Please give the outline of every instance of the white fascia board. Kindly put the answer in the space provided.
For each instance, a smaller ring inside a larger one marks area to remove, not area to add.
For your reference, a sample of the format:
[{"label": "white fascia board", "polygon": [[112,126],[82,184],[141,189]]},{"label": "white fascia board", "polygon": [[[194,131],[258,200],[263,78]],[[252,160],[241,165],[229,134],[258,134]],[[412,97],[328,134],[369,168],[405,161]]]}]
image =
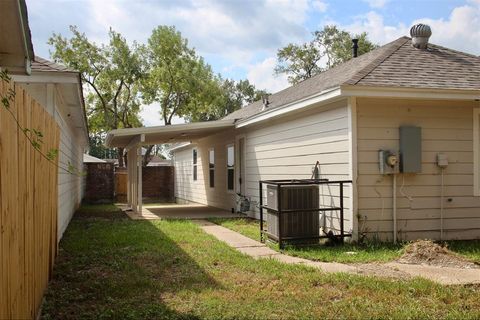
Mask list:
[{"label": "white fascia board", "polygon": [[313,105],[318,104],[324,104],[332,102],[342,97],[342,93],[339,87],[334,88],[322,91],[316,94],[276,108],[262,112],[246,119],[238,121],[236,124],[236,128],[240,128],[269,119],[292,112],[307,108]]},{"label": "white fascia board", "polygon": [[469,90],[447,89],[424,89],[410,88],[388,87],[376,87],[355,85],[341,86],[342,95],[349,97],[364,97],[387,98],[419,99],[446,100],[474,100],[480,98],[480,90]]},{"label": "white fascia board", "polygon": [[232,127],[234,124],[234,120],[227,119],[229,120],[222,120],[190,123],[159,126],[147,127],[131,128],[127,128],[111,130],[108,134],[114,136],[125,136],[141,134],[158,133],[177,132],[181,132],[187,130],[206,129],[213,128]]},{"label": "white fascia board", "polygon": [[63,84],[70,83],[78,83],[78,73],[74,72],[37,72],[33,71],[31,75],[12,75],[12,79],[16,82],[21,83],[59,83]]}]

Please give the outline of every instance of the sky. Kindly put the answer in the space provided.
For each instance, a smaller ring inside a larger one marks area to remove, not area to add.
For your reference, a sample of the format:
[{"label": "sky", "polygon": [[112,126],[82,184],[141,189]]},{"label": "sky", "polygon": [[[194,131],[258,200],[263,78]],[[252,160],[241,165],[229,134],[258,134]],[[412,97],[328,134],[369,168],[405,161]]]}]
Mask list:
[{"label": "sky", "polygon": [[[69,26],[74,24],[91,39],[98,43],[107,42],[110,27],[124,35],[129,42],[145,43],[154,28],[159,25],[174,25],[205,60],[212,66],[214,71],[221,74],[224,78],[247,79],[260,89],[265,89],[273,93],[289,86],[285,76],[275,76],[273,70],[276,63],[276,51],[290,43],[302,43],[312,38],[312,32],[332,24],[353,33],[367,32],[371,41],[383,45],[402,36],[409,36],[409,28],[416,23],[426,23],[433,29],[430,42],[473,54],[480,55],[480,0],[219,0],[27,0],[29,19],[35,54],[50,59],[50,49],[47,42],[53,32],[70,37]],[[141,114],[145,125],[162,125],[158,104],[143,107]],[[183,120],[176,119],[177,124]]]}]

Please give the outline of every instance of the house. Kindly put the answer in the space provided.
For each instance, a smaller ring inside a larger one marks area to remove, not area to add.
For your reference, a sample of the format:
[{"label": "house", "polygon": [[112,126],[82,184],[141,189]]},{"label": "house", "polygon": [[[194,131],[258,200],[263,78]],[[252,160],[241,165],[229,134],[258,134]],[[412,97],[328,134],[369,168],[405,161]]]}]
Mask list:
[{"label": "house", "polygon": [[[157,127],[114,130],[107,135],[107,145],[126,147],[132,160],[130,171],[131,185],[129,203],[137,210],[141,209],[141,191],[135,185],[142,167],[134,167],[139,145],[153,143],[179,143],[172,151],[175,170],[175,195],[178,202],[195,202],[229,210],[236,208],[237,192],[251,199],[249,215],[258,218],[259,179],[310,179],[317,160],[319,177],[332,180],[352,180],[352,185],[345,190],[346,229],[352,232],[354,240],[364,236],[386,240],[427,238],[438,239],[480,239],[480,59],[476,56],[429,43],[429,26],[419,25],[411,29],[412,38],[402,37],[366,54],[354,58],[336,67],[236,111],[217,121]],[[321,189],[322,202],[338,204],[339,189]],[[333,211],[328,227],[338,230],[338,222]]]},{"label": "house", "polygon": [[65,168],[72,167],[78,174],[73,174],[64,170],[58,170],[58,239],[59,241],[75,211],[79,207],[84,193],[82,172],[84,153],[88,147],[88,130],[83,96],[82,85],[79,72],[74,71],[40,57],[36,56],[31,63],[31,71],[29,75],[12,75],[13,80],[24,88],[35,100],[41,104],[58,125],[60,129],[60,139],[58,157],[59,164]]},{"label": "house", "polygon": [[[79,73],[39,57],[34,56],[25,1],[18,1],[10,0],[1,2],[0,63],[0,67],[8,70],[14,82],[18,84],[50,114],[61,129],[59,149],[59,163],[65,167],[71,165],[81,171],[84,151],[88,146],[88,132],[83,97],[81,80]],[[64,170],[59,170],[58,175],[58,239],[59,241],[74,212],[79,205],[83,195],[82,184],[82,177],[68,173]]]},{"label": "house", "polygon": [[19,319],[36,318],[53,269],[59,241],[82,197],[82,175],[70,173],[71,169],[81,172],[84,150],[88,145],[88,131],[86,122],[81,83],[79,73],[34,56],[28,20],[27,8],[24,0],[2,0],[0,4],[0,68],[2,75],[0,82],[0,206],[0,302],[0,319]]}]

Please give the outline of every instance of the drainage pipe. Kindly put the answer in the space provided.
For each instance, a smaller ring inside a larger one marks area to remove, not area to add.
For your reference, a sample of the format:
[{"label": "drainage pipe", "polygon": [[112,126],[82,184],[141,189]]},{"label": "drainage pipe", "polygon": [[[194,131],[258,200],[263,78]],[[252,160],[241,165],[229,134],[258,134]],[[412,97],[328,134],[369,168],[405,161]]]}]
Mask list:
[{"label": "drainage pipe", "polygon": [[440,215],[440,240],[443,241],[444,237],[443,233],[444,231],[443,214],[444,216],[444,175],[444,168],[441,168],[441,192]]},{"label": "drainage pipe", "polygon": [[397,176],[394,172],[393,177],[392,199],[393,205],[392,203],[393,221],[393,242],[397,244],[397,196],[396,198],[397,192],[397,183],[396,178]]}]

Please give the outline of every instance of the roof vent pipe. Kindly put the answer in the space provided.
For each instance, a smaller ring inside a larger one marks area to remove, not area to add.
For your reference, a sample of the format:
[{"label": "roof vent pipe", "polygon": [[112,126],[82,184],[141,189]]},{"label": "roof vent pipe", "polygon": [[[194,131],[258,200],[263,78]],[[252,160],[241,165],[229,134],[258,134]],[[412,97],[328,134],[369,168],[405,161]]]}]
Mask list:
[{"label": "roof vent pipe", "polygon": [[352,50],[353,58],[356,58],[358,55],[358,43],[359,39],[352,39],[353,47],[352,45]]},{"label": "roof vent pipe", "polygon": [[263,110],[268,107],[269,103],[270,103],[268,99],[268,95],[263,95],[262,98],[263,106],[262,110]]},{"label": "roof vent pipe", "polygon": [[427,49],[429,37],[433,34],[432,33],[430,26],[424,24],[419,24],[412,26],[410,30],[410,34],[412,38],[412,44],[415,48],[422,49]]}]

